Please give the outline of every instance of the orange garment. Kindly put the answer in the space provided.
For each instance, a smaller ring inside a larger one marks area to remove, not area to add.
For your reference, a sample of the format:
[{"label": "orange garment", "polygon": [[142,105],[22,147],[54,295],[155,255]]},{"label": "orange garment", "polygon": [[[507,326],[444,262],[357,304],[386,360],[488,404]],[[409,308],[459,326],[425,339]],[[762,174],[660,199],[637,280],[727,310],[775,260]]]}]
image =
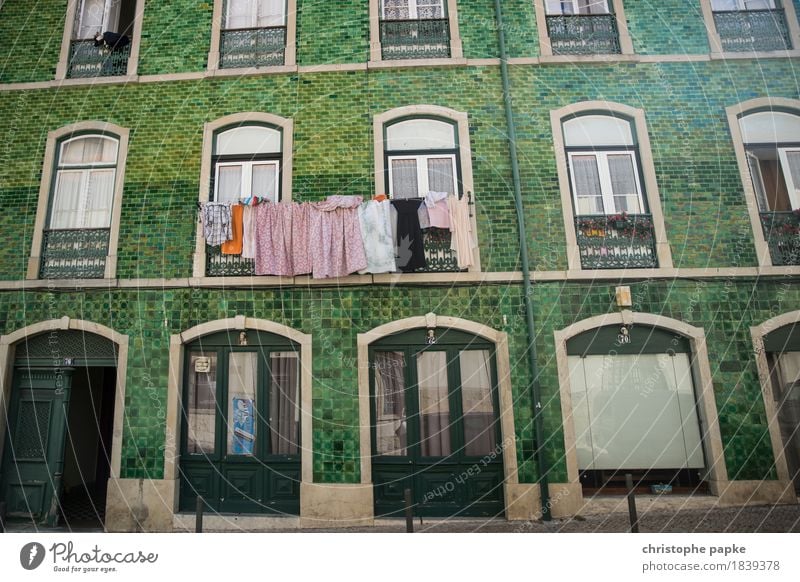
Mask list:
[{"label": "orange garment", "polygon": [[380,202],[387,200],[388,200],[388,196],[385,194],[378,194],[373,197],[373,201]]},{"label": "orange garment", "polygon": [[221,250],[222,254],[233,255],[241,255],[243,247],[243,213],[244,207],[240,204],[234,204],[231,208],[233,238],[221,245]]}]

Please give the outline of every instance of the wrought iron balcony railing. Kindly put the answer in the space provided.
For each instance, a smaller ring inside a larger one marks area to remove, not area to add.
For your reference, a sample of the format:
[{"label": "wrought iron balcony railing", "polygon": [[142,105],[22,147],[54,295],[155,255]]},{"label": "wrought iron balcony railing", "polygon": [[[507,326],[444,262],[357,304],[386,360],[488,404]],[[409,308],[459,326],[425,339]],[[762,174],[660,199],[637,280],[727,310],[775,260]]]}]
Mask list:
[{"label": "wrought iron balcony railing", "polygon": [[220,68],[239,68],[273,66],[279,66],[285,64],[286,32],[286,27],[267,27],[263,28],[233,29],[221,31],[220,46]]},{"label": "wrought iron balcony railing", "polygon": [[383,20],[380,23],[381,52],[383,60],[439,58],[450,58],[450,42],[449,23],[446,19]]},{"label": "wrought iron balcony railing", "polygon": [[736,52],[747,51],[764,51],[787,50],[792,48],[790,37],[784,10],[780,9],[714,12],[715,25],[724,51]]},{"label": "wrought iron balcony railing", "polygon": [[130,51],[130,45],[113,50],[109,50],[101,46],[96,46],[93,39],[86,40],[73,40],[70,45],[69,64],[67,78],[82,78],[122,76],[127,74]]},{"label": "wrought iron balcony railing", "polygon": [[110,228],[103,229],[69,229],[45,230],[43,234],[43,242],[40,269],[40,279],[104,278],[109,245],[109,238]]},{"label": "wrought iron balcony railing", "polygon": [[652,215],[647,214],[617,216],[597,215],[579,216],[575,218],[577,242],[579,248],[582,268],[587,269],[653,268],[658,266]]},{"label": "wrought iron balcony railing", "polygon": [[768,245],[773,265],[780,266],[800,265],[800,213],[788,211],[790,212],[761,212],[760,217],[765,239]]},{"label": "wrought iron balcony railing", "polygon": [[[424,245],[427,267],[416,271],[420,273],[443,272],[459,272],[455,252],[450,249],[451,235],[448,230],[432,228],[424,231]],[[255,272],[254,259],[245,259],[238,255],[223,255],[219,247],[206,246],[206,277],[226,277],[253,276]]]},{"label": "wrought iron balcony railing", "polygon": [[554,55],[611,54],[617,54],[621,53],[616,17],[612,14],[594,14],[592,15],[558,15],[546,17],[549,38],[552,49]]}]

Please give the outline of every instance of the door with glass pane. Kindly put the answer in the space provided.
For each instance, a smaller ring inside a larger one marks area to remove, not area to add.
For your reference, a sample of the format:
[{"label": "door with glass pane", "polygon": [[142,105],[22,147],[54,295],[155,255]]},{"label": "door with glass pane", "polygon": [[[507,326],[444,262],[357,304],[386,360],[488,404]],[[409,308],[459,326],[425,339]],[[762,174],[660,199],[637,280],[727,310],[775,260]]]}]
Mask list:
[{"label": "door with glass pane", "polygon": [[786,351],[769,355],[771,364],[773,395],[776,407],[784,454],[790,479],[793,480],[795,491],[800,493],[800,351]]},{"label": "door with glass pane", "polygon": [[218,334],[187,347],[183,412],[183,452],[181,460],[181,510],[193,510],[197,495],[201,495],[212,509],[222,512],[240,513],[299,513],[300,456],[299,353],[295,347],[275,336],[250,332],[243,343],[237,334]]},{"label": "door with glass pane", "polygon": [[504,512],[502,451],[498,446],[500,438],[494,347],[471,336],[450,330],[438,330],[436,344],[426,345],[424,331],[409,332],[383,340],[371,347],[371,394],[373,474],[376,516],[399,515],[403,510],[405,489],[411,489],[416,516],[475,516],[500,515]]}]

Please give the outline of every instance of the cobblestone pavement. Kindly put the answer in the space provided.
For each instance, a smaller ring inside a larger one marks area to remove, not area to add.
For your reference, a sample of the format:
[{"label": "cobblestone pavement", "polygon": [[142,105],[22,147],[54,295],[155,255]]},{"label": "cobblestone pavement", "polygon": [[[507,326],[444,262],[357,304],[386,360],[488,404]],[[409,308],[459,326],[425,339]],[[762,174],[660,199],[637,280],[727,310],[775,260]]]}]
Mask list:
[{"label": "cobblestone pavement", "polygon": [[[800,505],[775,505],[726,508],[639,511],[640,531],[644,533],[785,533],[789,532],[800,533]],[[549,522],[510,522],[503,520],[423,520],[415,519],[414,526],[417,532],[440,533],[492,532],[499,533],[620,533],[629,531],[628,513],[616,512],[603,515],[580,516],[568,519],[555,519]],[[304,530],[300,531],[340,532],[396,533],[405,531],[405,521],[391,520],[384,523],[377,519],[375,527],[369,528]]]}]

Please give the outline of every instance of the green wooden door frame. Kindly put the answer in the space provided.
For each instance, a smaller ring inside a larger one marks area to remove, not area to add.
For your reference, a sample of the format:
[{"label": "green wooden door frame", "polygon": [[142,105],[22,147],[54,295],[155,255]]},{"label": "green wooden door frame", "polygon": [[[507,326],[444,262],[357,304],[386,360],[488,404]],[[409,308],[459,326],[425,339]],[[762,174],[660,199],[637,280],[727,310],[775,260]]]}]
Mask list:
[{"label": "green wooden door frame", "polygon": [[67,417],[73,368],[26,368],[16,367],[14,374],[0,481],[0,494],[7,504],[8,516],[30,519],[47,526],[56,526],[58,522],[64,463]]},{"label": "green wooden door frame", "polygon": [[[465,453],[465,434],[459,358],[462,351],[488,350],[490,356],[492,403],[494,411],[493,425],[496,443],[501,443],[499,396],[495,345],[490,342],[459,330],[436,329],[436,343],[427,345],[427,329],[418,329],[383,338],[369,346],[370,415],[371,447],[376,516],[400,515],[403,511],[403,490],[411,488],[415,515],[435,517],[460,516],[494,516],[504,514],[504,495],[502,483],[504,479],[502,450],[495,454],[470,456]],[[430,352],[444,352],[446,356],[450,418],[450,456],[422,457],[417,368],[416,363],[419,355]],[[407,454],[403,456],[378,455],[377,450],[375,375],[375,352],[400,351],[404,358],[404,392],[407,428]]]},{"label": "green wooden door frame", "polygon": [[[251,330],[246,332],[221,332],[206,336],[185,346],[184,357],[183,402],[188,402],[188,383],[191,357],[195,354],[215,355],[217,360],[215,377],[214,450],[211,454],[193,454],[188,452],[188,416],[185,408],[181,408],[181,424],[180,491],[179,510],[194,511],[197,495],[202,495],[208,507],[222,513],[252,513],[299,514],[299,494],[301,475],[300,428],[298,424],[298,453],[292,455],[272,453],[270,441],[270,404],[271,382],[270,358],[273,352],[293,352],[298,354],[298,385],[296,406],[300,406],[300,346],[284,337],[265,332]],[[233,353],[258,353],[256,387],[256,438],[254,455],[236,455],[227,453],[227,436],[229,356]],[[247,343],[241,343],[243,333]]]}]

